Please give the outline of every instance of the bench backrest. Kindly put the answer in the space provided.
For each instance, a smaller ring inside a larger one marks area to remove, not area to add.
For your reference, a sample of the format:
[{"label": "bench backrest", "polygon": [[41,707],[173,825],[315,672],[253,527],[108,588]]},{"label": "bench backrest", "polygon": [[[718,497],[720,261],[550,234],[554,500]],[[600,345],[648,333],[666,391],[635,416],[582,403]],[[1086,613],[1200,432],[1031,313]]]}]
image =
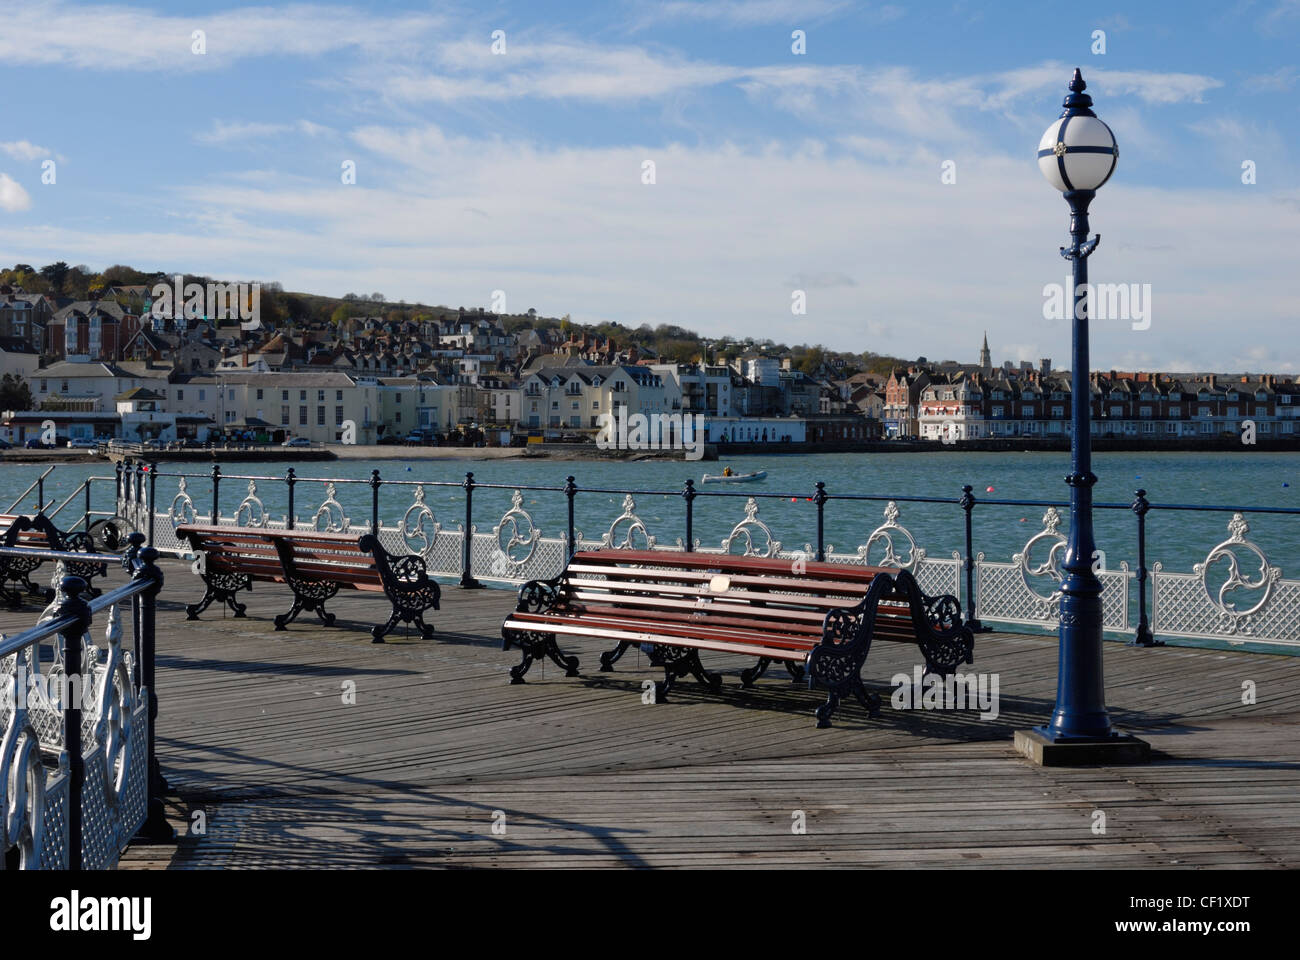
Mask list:
[{"label": "bench backrest", "polygon": [[207,569],[219,572],[241,572],[265,579],[282,579],[286,570],[301,579],[377,584],[380,578],[372,554],[361,546],[365,535],[320,533],[312,530],[272,530],[206,525],[180,525],[176,534],[189,542],[192,548],[205,554]]}]

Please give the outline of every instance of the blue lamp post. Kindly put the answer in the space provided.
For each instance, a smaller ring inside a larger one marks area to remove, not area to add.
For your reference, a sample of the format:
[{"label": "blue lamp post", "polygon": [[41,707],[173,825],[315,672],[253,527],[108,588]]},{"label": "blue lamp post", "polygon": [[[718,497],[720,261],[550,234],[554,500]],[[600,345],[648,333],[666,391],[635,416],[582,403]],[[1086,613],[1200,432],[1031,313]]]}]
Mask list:
[{"label": "blue lamp post", "polygon": [[1073,263],[1073,304],[1071,473],[1065,479],[1070,488],[1070,526],[1061,588],[1058,681],[1055,707],[1050,723],[1016,735],[1017,744],[1028,756],[1042,763],[1096,762],[1123,759],[1117,751],[1136,759],[1146,756],[1147,744],[1113,730],[1105,704],[1102,651],[1102,584],[1093,568],[1096,555],[1092,513],[1092,489],[1097,479],[1091,468],[1091,400],[1089,358],[1089,317],[1087,261],[1101,237],[1088,238],[1088,208],[1098,189],[1109,179],[1117,164],[1118,148],[1110,128],[1095,116],[1080,70],[1075,69],[1061,116],[1045,131],[1038,150],[1038,165],[1048,181],[1061,191],[1071,210],[1071,246],[1060,249],[1062,256]]}]

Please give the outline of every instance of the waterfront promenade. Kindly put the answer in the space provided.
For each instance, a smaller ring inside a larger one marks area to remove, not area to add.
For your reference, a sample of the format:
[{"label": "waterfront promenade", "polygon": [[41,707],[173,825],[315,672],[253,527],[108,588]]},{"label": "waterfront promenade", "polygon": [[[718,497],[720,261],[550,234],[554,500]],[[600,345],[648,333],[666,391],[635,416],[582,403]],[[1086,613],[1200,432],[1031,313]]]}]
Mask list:
[{"label": "waterfront promenade", "polygon": [[[168,811],[182,835],[201,809],[207,834],[183,837],[178,846],[132,846],[122,868],[430,867],[808,867],[1300,867],[1300,657],[1170,647],[1145,649],[1105,644],[1108,700],[1117,723],[1151,741],[1156,759],[1142,766],[1063,769],[1034,767],[1011,750],[1012,732],[1045,719],[1055,696],[1056,638],[996,633],[977,636],[975,670],[1000,675],[1001,715],[893,710],[885,687],[891,674],[912,670],[914,648],[878,643],[865,671],[887,703],[878,721],[848,704],[828,731],[814,729],[811,712],[823,696],[772,672],[748,692],[739,688],[740,661],[713,657],[726,680],[721,697],[683,681],[669,705],[642,705],[641,682],[656,675],[633,650],[611,675],[597,672],[598,644],[571,639],[564,646],[582,658],[581,679],[538,664],[523,687],[506,684],[518,652],[501,652],[498,626],[513,602],[512,591],[444,589],[437,640],[397,631],[387,645],[372,645],[366,631],[387,609],[383,598],[342,594],[332,602],[341,627],[326,629],[305,620],[275,633],[269,617],[287,607],[288,590],[260,583],[250,595],[248,619],[223,618],[214,607],[197,623],[186,623],[182,606],[202,592],[186,565],[168,561],[158,620],[158,756],[172,788]],[[0,631],[12,632],[34,620],[31,609],[0,612]],[[1255,684],[1257,703],[1242,705],[1244,681]],[[791,831],[801,810],[807,833]],[[355,705],[342,702],[354,683]]]}]

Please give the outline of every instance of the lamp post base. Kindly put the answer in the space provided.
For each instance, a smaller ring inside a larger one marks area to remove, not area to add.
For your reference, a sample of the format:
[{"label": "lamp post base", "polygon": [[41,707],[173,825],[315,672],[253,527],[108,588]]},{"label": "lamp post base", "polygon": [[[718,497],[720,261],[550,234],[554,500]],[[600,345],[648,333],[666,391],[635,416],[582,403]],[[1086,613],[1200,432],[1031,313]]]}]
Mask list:
[{"label": "lamp post base", "polygon": [[1136,737],[1116,732],[1105,738],[1061,738],[1053,740],[1041,727],[1015,732],[1014,743],[1016,751],[1040,766],[1067,766],[1125,764],[1147,762],[1150,758],[1150,744]]}]

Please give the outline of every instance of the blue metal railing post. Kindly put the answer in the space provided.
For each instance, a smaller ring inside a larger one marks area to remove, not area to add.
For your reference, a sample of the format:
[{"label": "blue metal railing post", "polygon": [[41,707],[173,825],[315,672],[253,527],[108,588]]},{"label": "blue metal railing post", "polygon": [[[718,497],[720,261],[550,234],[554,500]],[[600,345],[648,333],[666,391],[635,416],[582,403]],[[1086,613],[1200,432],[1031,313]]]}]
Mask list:
[{"label": "blue metal railing post", "polygon": [[685,552],[693,552],[694,548],[693,527],[693,502],[698,493],[694,490],[694,479],[686,478],[682,495],[686,503],[686,516],[685,523],[686,531]]},{"label": "blue metal railing post", "polygon": [[1132,644],[1147,647],[1164,645],[1162,641],[1156,640],[1152,633],[1147,611],[1146,582],[1148,575],[1146,557],[1145,517],[1150,508],[1150,504],[1146,497],[1146,490],[1140,489],[1135,492],[1135,499],[1131,508],[1137,519],[1138,543],[1138,568],[1137,575],[1139,602],[1139,624]]},{"label": "blue metal railing post", "polygon": [[825,491],[825,483],[819,480],[816,484],[816,490],[814,501],[817,511],[817,535],[816,560],[821,563],[825,560],[824,537],[824,506],[829,498]]},{"label": "blue metal railing post", "polygon": [[572,557],[575,551],[575,499],[577,488],[574,476],[570,475],[566,479],[564,490],[567,500],[567,522],[568,558]]},{"label": "blue metal railing post", "polygon": [[371,488],[372,503],[371,506],[371,531],[375,536],[379,536],[379,491],[382,483],[378,469],[373,469],[370,478],[368,482]]},{"label": "blue metal railing post", "polygon": [[163,585],[163,571],[157,566],[158,551],[150,545],[138,550],[138,560],[132,573],[133,580],[148,582],[148,587],[133,598],[133,613],[139,628],[138,634],[139,642],[138,654],[141,665],[141,680],[148,697],[149,736],[147,746],[147,812],[146,819],[140,830],[140,836],[155,841],[167,841],[174,838],[175,832],[167,821],[162,797],[168,788],[156,756],[156,727],[158,711],[155,664],[156,654],[156,599]]},{"label": "blue metal railing post", "polygon": [[150,544],[154,543],[155,535],[157,462],[150,462],[146,468],[149,478],[148,512],[147,529],[147,539]]},{"label": "blue metal railing post", "polygon": [[462,561],[462,574],[460,582],[461,587],[467,589],[481,588],[482,584],[472,575],[472,543],[473,539],[472,506],[473,491],[475,484],[473,472],[467,472],[466,477],[462,485],[466,495],[466,504]]},{"label": "blue metal railing post", "polygon": [[66,812],[68,829],[68,869],[73,872],[82,870],[82,798],[85,782],[85,763],[82,748],[82,710],[84,677],[82,673],[83,637],[91,625],[91,612],[89,606],[81,597],[89,585],[81,577],[67,576],[59,583],[63,598],[54,615],[56,619],[72,618],[71,624],[59,632],[62,643],[65,686],[61,699],[64,710],[64,747],[69,763],[69,800]]},{"label": "blue metal railing post", "polygon": [[973,631],[982,631],[986,629],[976,617],[976,599],[974,587],[974,578],[975,562],[973,554],[972,515],[976,502],[971,485],[963,485],[963,494],[959,501],[965,516],[965,555],[964,560],[966,599],[966,624]]},{"label": "blue metal railing post", "polygon": [[287,469],[285,479],[287,487],[288,511],[286,519],[286,527],[290,530],[294,529],[295,517],[295,487],[297,480],[295,473],[295,468],[291,466]]},{"label": "blue metal railing post", "polygon": [[212,501],[212,512],[211,523],[215,525],[219,524],[219,486],[221,475],[220,464],[214,463],[212,467],[211,475],[213,484]]}]

